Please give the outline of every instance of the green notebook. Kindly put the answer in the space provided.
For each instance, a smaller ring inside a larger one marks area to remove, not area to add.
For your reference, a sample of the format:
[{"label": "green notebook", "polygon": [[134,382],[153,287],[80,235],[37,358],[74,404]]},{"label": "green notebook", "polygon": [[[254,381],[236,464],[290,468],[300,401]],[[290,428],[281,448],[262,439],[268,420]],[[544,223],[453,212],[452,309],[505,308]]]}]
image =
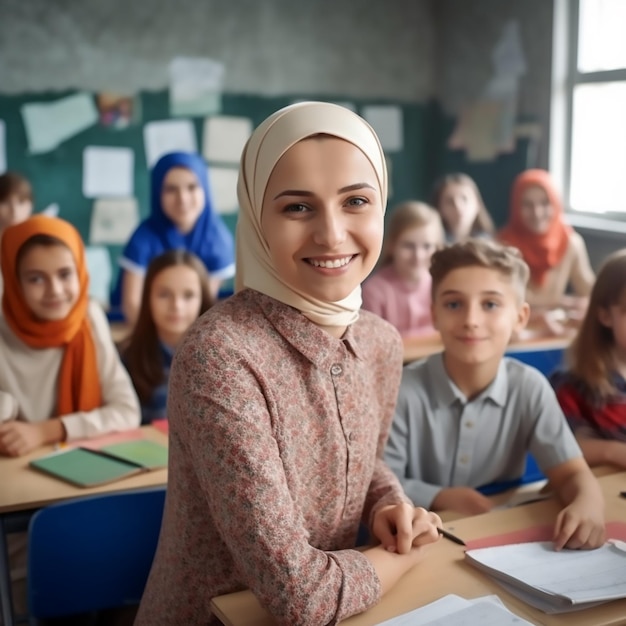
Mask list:
[{"label": "green notebook", "polygon": [[147,440],[137,440],[106,446],[101,449],[77,448],[59,452],[31,461],[30,465],[36,469],[81,487],[91,487],[105,484],[143,472],[167,466],[167,447]]}]

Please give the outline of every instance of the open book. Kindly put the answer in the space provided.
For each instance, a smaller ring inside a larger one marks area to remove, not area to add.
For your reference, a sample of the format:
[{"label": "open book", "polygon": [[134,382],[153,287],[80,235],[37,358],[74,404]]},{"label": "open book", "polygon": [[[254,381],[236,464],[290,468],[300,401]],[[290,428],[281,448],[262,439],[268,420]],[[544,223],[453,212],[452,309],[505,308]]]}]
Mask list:
[{"label": "open book", "polygon": [[100,448],[79,447],[61,451],[30,461],[31,467],[81,487],[91,487],[108,483],[146,471],[167,467],[168,450],[166,446],[145,439],[141,439],[104,446]]},{"label": "open book", "polygon": [[557,613],[577,609],[587,608],[596,604],[626,597],[626,543],[619,540],[611,540],[597,550],[569,550],[555,551],[552,542],[542,541],[504,545],[469,550],[464,554],[468,562],[491,576],[511,593],[546,613]]}]

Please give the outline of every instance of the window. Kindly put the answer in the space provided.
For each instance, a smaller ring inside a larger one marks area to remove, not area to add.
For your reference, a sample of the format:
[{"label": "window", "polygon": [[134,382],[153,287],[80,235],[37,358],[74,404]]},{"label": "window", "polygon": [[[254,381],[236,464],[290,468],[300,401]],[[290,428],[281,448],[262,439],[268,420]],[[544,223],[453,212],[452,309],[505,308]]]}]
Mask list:
[{"label": "window", "polygon": [[[556,32],[566,22],[565,43],[566,56],[564,66],[562,95],[565,103],[560,112],[553,107],[553,122],[564,125],[562,146],[564,150],[561,167],[567,204],[574,213],[591,214],[605,218],[626,220],[626,189],[622,181],[626,178],[626,38],[624,31],[626,24],[626,0],[566,0],[555,4],[555,61],[553,72],[558,79],[557,46],[564,44]],[[558,101],[558,89],[554,94]]]}]

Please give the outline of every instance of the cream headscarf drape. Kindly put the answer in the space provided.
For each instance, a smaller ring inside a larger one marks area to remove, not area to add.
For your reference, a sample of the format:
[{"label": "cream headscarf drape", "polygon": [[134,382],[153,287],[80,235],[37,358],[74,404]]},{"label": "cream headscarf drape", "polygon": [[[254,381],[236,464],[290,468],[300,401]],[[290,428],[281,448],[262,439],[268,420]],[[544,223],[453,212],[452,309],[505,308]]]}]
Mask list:
[{"label": "cream headscarf drape", "polygon": [[283,281],[273,265],[269,249],[261,228],[262,203],[269,178],[277,162],[288,149],[299,141],[310,136],[323,133],[348,141],[360,149],[370,161],[378,178],[381,194],[381,206],[384,213],[387,199],[387,173],[383,150],[374,131],[366,121],[348,109],[334,104],[319,102],[302,102],[281,109],[268,118],[253,132],[242,152],[237,189],[240,211],[236,233],[237,270],[235,282],[237,291],[245,287],[252,288],[299,310],[314,323],[323,326],[346,326],[356,321],[361,304],[361,290],[359,286],[343,300],[336,302],[327,302],[313,298],[300,290],[296,290]]}]

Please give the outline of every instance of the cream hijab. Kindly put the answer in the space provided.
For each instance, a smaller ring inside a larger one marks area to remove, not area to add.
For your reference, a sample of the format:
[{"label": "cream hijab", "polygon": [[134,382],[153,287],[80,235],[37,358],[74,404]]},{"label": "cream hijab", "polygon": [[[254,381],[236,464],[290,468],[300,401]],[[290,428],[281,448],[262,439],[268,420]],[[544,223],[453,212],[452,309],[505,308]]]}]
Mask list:
[{"label": "cream hijab", "polygon": [[241,159],[237,189],[240,211],[236,232],[236,250],[237,270],[235,282],[237,291],[249,287],[301,311],[308,319],[321,326],[346,326],[356,321],[361,304],[361,289],[359,285],[353,292],[341,301],[329,302],[316,299],[301,291],[293,288],[283,281],[273,265],[268,246],[261,228],[262,203],[269,178],[277,162],[288,149],[299,141],[313,135],[323,133],[348,141],[360,149],[373,165],[380,186],[382,207],[384,213],[387,199],[387,173],[383,150],[374,131],[366,121],[348,109],[334,104],[319,102],[303,102],[283,108],[271,115],[254,131],[244,148]]}]

